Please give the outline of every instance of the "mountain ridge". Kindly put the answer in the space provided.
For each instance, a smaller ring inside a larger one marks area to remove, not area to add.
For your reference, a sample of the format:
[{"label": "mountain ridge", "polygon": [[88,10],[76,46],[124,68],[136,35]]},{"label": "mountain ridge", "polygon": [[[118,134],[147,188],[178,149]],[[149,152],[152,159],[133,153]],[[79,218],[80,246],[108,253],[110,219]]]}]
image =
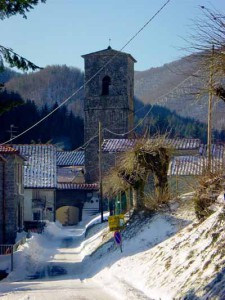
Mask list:
[{"label": "mountain ridge", "polygon": [[[194,55],[190,55],[164,65],[161,67],[151,68],[144,71],[135,71],[134,82],[134,95],[145,105],[149,104],[154,105],[156,104],[175,112],[178,116],[192,118],[197,121],[207,124],[208,96],[206,93],[199,97],[198,93],[205,89],[203,77],[206,75],[200,70],[200,60],[198,56]],[[84,73],[80,70],[74,67],[54,65],[55,66],[48,66],[44,69],[36,72],[13,77],[8,80],[5,85],[7,89],[19,93],[23,99],[33,100],[37,105],[42,106],[46,104],[51,105],[56,102],[59,104],[72,94],[84,84]],[[213,129],[221,130],[225,128],[225,125],[223,120],[225,112],[225,106],[223,102],[215,100],[213,105],[214,109],[213,118]],[[84,92],[82,88],[79,92],[68,101],[68,108],[72,110],[74,114],[83,117],[83,108]]]}]

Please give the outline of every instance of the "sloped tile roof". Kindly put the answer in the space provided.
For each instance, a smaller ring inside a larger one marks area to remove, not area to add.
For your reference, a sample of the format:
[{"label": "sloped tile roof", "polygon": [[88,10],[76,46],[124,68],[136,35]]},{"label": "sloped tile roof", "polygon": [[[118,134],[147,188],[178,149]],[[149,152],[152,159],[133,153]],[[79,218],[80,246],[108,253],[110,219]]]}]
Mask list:
[{"label": "sloped tile roof", "polygon": [[[105,139],[103,142],[102,147],[102,151],[105,152],[123,152],[128,150],[132,148],[138,140],[134,139]],[[198,149],[200,146],[200,140],[198,139],[167,139],[166,142],[169,145],[173,148],[177,150],[191,150]],[[151,143],[151,139],[149,139],[145,141]]]},{"label": "sloped tile roof", "polygon": [[102,144],[102,151],[105,152],[123,152],[128,150],[134,147],[136,140],[134,139],[104,139],[103,143]]},{"label": "sloped tile roof", "polygon": [[27,159],[24,169],[24,188],[56,188],[57,183],[56,164],[56,148],[52,145],[41,145],[14,145],[13,147],[18,150],[19,150],[22,155]]},{"label": "sloped tile roof", "polygon": [[[184,175],[201,175],[207,167],[208,165],[208,161],[206,157],[198,156],[176,156],[178,157],[173,157],[170,163],[169,169],[168,171],[168,175],[177,176]],[[222,170],[223,167],[224,169],[224,164],[222,160],[222,159],[213,158],[212,161],[212,171],[216,172],[217,171]]]},{"label": "sloped tile roof", "polygon": [[20,152],[16,149],[8,145],[0,145],[0,153],[18,153]]},{"label": "sloped tile roof", "polygon": [[57,151],[57,166],[83,166],[84,164],[84,151]]},{"label": "sloped tile roof", "polygon": [[[212,144],[211,147],[211,153],[213,157],[222,159],[225,158],[225,147],[224,145],[220,145]],[[200,155],[205,156],[207,156],[207,145],[202,144],[200,147],[199,151]]]},{"label": "sloped tile roof", "polygon": [[57,182],[60,183],[60,182],[65,183],[84,183],[85,181],[82,167],[72,166],[67,167],[67,166],[65,167],[57,167]]},{"label": "sloped tile roof", "polygon": [[180,139],[176,138],[178,139],[166,139],[166,143],[172,147],[173,148],[177,150],[192,150],[199,149],[199,148],[201,144],[200,139],[187,139],[189,138]]},{"label": "sloped tile roof", "polygon": [[82,184],[68,183],[58,183],[57,185],[57,189],[62,190],[98,190],[99,188],[97,183],[90,184],[80,183]]},{"label": "sloped tile roof", "polygon": [[112,56],[121,55],[130,57],[134,62],[137,62],[133,57],[131,54],[119,51],[113,49],[109,46],[108,48],[98,51],[82,55],[83,58],[85,58],[89,56],[94,56],[105,55],[103,56],[107,55]]}]

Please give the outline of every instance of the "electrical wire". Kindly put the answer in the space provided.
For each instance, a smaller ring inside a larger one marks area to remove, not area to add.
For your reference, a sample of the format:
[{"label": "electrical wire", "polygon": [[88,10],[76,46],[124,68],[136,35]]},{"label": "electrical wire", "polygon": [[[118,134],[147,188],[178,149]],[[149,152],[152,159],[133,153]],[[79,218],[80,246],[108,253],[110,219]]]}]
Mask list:
[{"label": "electrical wire", "polygon": [[[156,103],[152,104],[150,108],[143,118],[141,119],[135,127],[128,131],[123,133],[116,133],[106,128],[103,128],[103,130],[108,132],[116,136],[125,136],[132,132],[141,125],[150,113],[155,105],[157,105],[161,103],[166,96],[170,94],[175,90],[177,89],[187,81],[191,78],[194,76],[192,75],[197,75],[200,71],[200,69],[195,72],[195,73],[191,75],[187,78],[185,79],[181,82],[175,87],[173,89],[161,96],[160,96],[156,99]],[[142,107],[142,108],[137,111],[139,111],[145,108],[145,106]],[[157,102],[157,100],[161,100],[160,102]]]},{"label": "electrical wire", "polygon": [[19,137],[23,135],[38,125],[46,119],[60,108],[67,102],[75,95],[80,91],[81,91],[84,85],[83,85],[71,95],[62,102],[54,109],[44,117],[34,124],[21,133],[16,136],[15,136],[12,138],[3,143],[0,144],[1,145],[7,144]]},{"label": "electrical wire", "polygon": [[91,141],[99,136],[100,135],[96,134],[93,136],[86,142],[81,146],[80,146],[77,148],[71,151],[81,151],[86,149]]},{"label": "electrical wire", "polygon": [[171,0],[167,0],[155,14],[141,27],[139,31],[136,31],[138,32],[129,39],[131,40],[127,40],[129,41],[119,50],[122,51],[129,43],[130,45],[130,42],[136,38],[142,30],[144,30],[147,25],[158,15]]},{"label": "electrical wire", "polygon": [[77,90],[71,95],[67,98],[61,103],[60,103],[58,107],[53,110],[48,114],[40,120],[31,126],[21,133],[14,137],[10,139],[5,142],[0,144],[1,145],[3,145],[11,142],[17,138],[23,135],[38,125],[46,119],[55,112],[62,106],[67,102],[80,91],[84,88],[86,84],[87,84],[91,81],[118,55],[119,55],[122,50],[126,47],[139,35],[141,31],[143,31],[148,24],[156,17],[171,0],[167,0],[153,16],[136,32],[125,44],[120,50],[116,52],[114,56],[107,62],[90,78]]}]

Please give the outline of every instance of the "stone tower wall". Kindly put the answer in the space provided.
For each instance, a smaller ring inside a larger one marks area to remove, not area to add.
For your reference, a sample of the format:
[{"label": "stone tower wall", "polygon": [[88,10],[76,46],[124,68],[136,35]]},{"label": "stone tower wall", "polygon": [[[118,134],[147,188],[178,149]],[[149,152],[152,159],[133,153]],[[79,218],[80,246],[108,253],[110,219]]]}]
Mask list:
[{"label": "stone tower wall", "polygon": [[[0,163],[0,208],[0,243],[13,244],[16,238],[18,226],[22,228],[23,220],[23,216],[21,216],[20,224],[18,224],[18,206],[20,204],[21,214],[23,210],[23,201],[24,197],[18,193],[18,189],[16,185],[16,165],[19,164],[23,165],[23,160],[20,158],[10,154],[5,156],[6,162],[5,164],[2,160]],[[3,240],[3,194],[5,194],[5,240]],[[4,193],[2,192],[4,187]],[[4,184],[2,183],[4,179]]]},{"label": "stone tower wall", "polygon": [[[116,136],[104,130],[106,128],[117,133],[123,133],[129,131],[133,126],[133,115],[134,77],[134,61],[131,56],[125,53],[120,53],[112,59],[113,55],[115,55],[114,51],[109,49],[109,51],[102,51],[104,54],[98,52],[84,56],[85,60],[85,100],[84,104],[85,126],[85,143],[94,136],[98,134],[99,120],[102,124],[103,132],[103,138],[123,138],[128,136]],[[90,142],[85,150],[85,158],[86,178],[87,182],[93,182],[98,180],[98,136]],[[107,95],[103,95],[102,92],[103,78],[108,75],[110,79],[109,91]],[[88,80],[97,72],[99,72],[89,83]],[[107,166],[107,161],[103,163]],[[106,64],[105,68],[101,68]],[[111,165],[109,161],[109,166]]]}]

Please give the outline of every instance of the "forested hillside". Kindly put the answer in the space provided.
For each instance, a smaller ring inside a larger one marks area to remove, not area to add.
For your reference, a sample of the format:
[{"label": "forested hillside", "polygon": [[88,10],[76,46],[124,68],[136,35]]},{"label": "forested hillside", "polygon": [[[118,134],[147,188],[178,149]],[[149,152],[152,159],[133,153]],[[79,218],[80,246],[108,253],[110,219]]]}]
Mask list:
[{"label": "forested hillside", "polygon": [[[143,126],[137,130],[141,135],[148,129],[149,134],[152,135],[159,133],[163,134],[165,133],[171,138],[199,138],[203,143],[207,143],[207,125],[188,117],[182,117],[173,112],[166,108],[158,105],[151,105],[149,104],[145,105],[140,101],[136,97],[135,101],[136,123],[144,118]],[[225,131],[223,130],[221,131],[213,130],[213,142],[221,141],[225,139]]]},{"label": "forested hillside", "polygon": [[[184,117],[188,117],[206,124],[208,115],[208,100],[207,87],[209,78],[209,74],[206,74],[203,70],[199,57],[193,55],[164,65],[159,68],[152,68],[146,71],[140,72],[135,72],[135,95],[146,104],[157,104],[177,113],[177,115]],[[213,128],[220,130],[225,128],[224,118],[225,112],[225,103],[214,96],[213,101],[213,114],[212,116]]]},{"label": "forested hillside", "polygon": [[[208,75],[201,71],[200,57],[192,55],[170,63],[158,68],[152,68],[148,70],[140,72],[135,71],[135,79],[134,84],[136,97],[146,104],[156,104],[166,108],[182,117],[187,117],[207,124],[208,96],[205,89],[208,82]],[[31,73],[18,76],[11,78],[6,84],[6,88],[19,93],[24,100],[32,100],[40,107],[46,104],[51,107],[55,102],[60,103],[82,86],[84,82],[84,73],[75,67],[59,66],[49,66],[42,70]],[[213,111],[213,128],[220,130],[224,129],[225,103],[214,98]],[[68,108],[72,110],[74,114],[83,117],[83,102],[84,92],[82,88],[79,93],[71,98],[67,104]]]},{"label": "forested hillside", "polygon": [[[34,101],[37,106],[40,107],[44,106],[45,104],[49,107],[56,103],[60,104],[62,102],[74,93],[83,83],[83,73],[79,69],[72,67],[68,67],[64,65],[62,66],[49,66],[39,71],[32,73],[22,75],[18,77],[14,77],[9,81],[5,85],[8,91],[9,90],[19,93],[24,100],[30,100]],[[72,110],[75,115],[83,116],[83,90],[78,93],[69,100],[67,104],[67,107]]]},{"label": "forested hillside", "polygon": [[[68,110],[66,106],[62,106],[52,115],[20,137],[16,138],[13,142],[19,144],[28,143],[50,143],[55,144],[59,147],[66,150],[72,150],[83,144],[83,138],[84,134],[83,125],[83,120],[79,117],[74,116],[73,112]],[[7,91],[0,93],[0,103],[4,100],[7,98],[9,102],[19,102],[19,105],[0,115],[1,130],[0,131],[0,142],[5,142],[9,140],[11,136],[15,136],[26,130],[44,117],[59,105],[56,103],[50,106],[44,105],[41,109],[37,107],[35,103],[29,100],[22,104],[22,100],[18,94],[8,94],[8,99],[7,96]],[[10,132],[11,128],[14,132]]]},{"label": "forested hillside", "polygon": [[[199,77],[191,76],[199,69],[199,64],[191,57],[187,57],[169,64],[167,64],[160,68],[155,68],[142,72],[135,72],[135,94],[137,95],[135,100],[136,124],[150,109],[150,104],[154,104],[142,127],[138,127],[139,134],[144,132],[148,126],[152,135],[156,132],[169,132],[171,137],[178,137],[199,138],[205,142],[206,138],[207,100],[206,96],[196,102],[195,95],[187,93],[192,83],[192,89],[196,87],[196,79],[199,83]],[[82,72],[76,68],[65,66],[49,66],[42,70],[33,73],[25,74],[16,73],[9,70],[5,72],[1,73],[0,82],[5,82],[6,93],[10,93],[14,91],[13,97],[18,94],[26,104],[15,108],[12,111],[4,113],[0,118],[1,125],[1,141],[8,140],[10,124],[14,124],[17,128],[19,134],[52,110],[54,106],[59,104],[78,89],[83,83],[84,77]],[[84,93],[82,89],[77,95],[73,96],[71,100],[49,119],[45,121],[17,140],[16,143],[29,143],[33,140],[36,142],[40,141],[44,143],[48,141],[56,142],[63,142],[62,147],[66,147],[66,149],[73,149],[83,143],[83,105]],[[220,126],[214,128],[224,129],[223,118],[225,111],[225,105],[221,100],[220,107],[220,111],[215,112],[215,105],[213,115],[215,120]],[[217,139],[223,139],[225,130],[220,133],[214,130],[214,141]],[[0,107],[4,102],[2,97],[0,97]],[[81,118],[74,118],[78,116]]]},{"label": "forested hillside", "polygon": [[199,63],[194,56],[189,56],[173,62],[165,64],[161,67],[155,68],[151,68],[145,71],[136,71],[134,84],[135,88],[135,95],[140,99],[146,104],[151,104],[159,102],[161,97],[169,92],[176,87],[183,81],[188,77],[195,73],[199,68]]},{"label": "forested hillside", "polygon": [[16,72],[7,68],[4,71],[0,72],[0,84],[4,84],[10,80],[11,79],[15,77],[19,78],[17,77],[21,76],[21,73]]}]

